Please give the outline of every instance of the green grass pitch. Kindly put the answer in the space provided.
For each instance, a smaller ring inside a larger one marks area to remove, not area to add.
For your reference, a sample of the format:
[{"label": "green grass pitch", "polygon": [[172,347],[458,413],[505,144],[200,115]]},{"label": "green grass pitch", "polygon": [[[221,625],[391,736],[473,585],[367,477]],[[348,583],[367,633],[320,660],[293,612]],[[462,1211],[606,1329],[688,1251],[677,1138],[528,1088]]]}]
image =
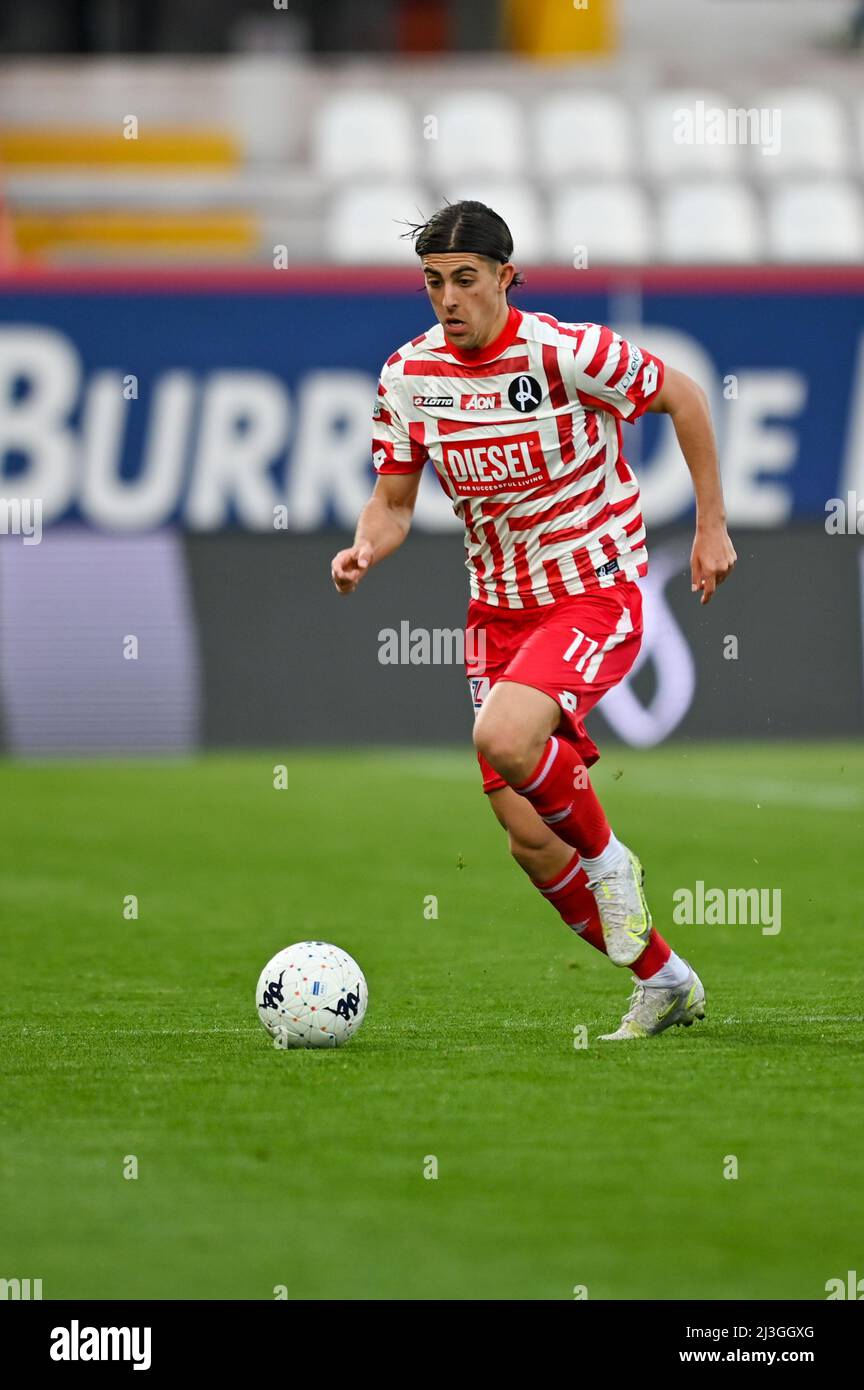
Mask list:
[{"label": "green grass pitch", "polygon": [[[699,969],[709,994],[707,1022],[642,1043],[600,1044],[595,1035],[618,1024],[632,981],[567,931],[510,860],[467,749],[218,754],[184,761],[6,763],[0,768],[3,1021],[1,1277],[42,1278],[44,1298],[270,1298],[283,1285],[289,1299],[572,1299],[578,1285],[593,1299],[825,1299],[825,1281],[861,1267],[862,999],[864,748],[826,745],[671,746],[641,753],[608,746],[594,779],[618,835],[642,855],[655,922]],[[346,1049],[282,1053],[271,1046],[252,1007],[257,973],[278,948],[304,938],[332,940],[357,956],[370,983],[367,1023]],[[781,888],[782,930],[772,937],[753,925],[669,927],[673,892],[701,880],[708,886]],[[125,895],[139,897],[139,919],[123,919]],[[287,765],[287,790],[273,789],[273,765]],[[574,1049],[576,1026],[587,1025],[590,1046]],[[137,1157],[138,1179],[123,1178],[128,1155]],[[738,1180],[722,1176],[730,1155],[738,1158]],[[423,915],[428,895],[438,898],[437,921]],[[437,1158],[438,1179],[423,1177],[427,1156]]]}]

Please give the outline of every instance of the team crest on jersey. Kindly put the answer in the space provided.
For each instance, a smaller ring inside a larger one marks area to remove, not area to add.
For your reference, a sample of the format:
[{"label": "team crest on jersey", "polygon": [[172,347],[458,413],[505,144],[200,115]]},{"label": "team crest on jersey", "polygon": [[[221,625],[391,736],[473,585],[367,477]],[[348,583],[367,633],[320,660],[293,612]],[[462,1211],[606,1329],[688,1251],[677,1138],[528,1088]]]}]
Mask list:
[{"label": "team crest on jersey", "polygon": [[499,392],[463,394],[460,399],[460,409],[465,410],[489,410],[500,409],[501,403],[501,396]]},{"label": "team crest on jersey", "polygon": [[413,398],[414,407],[432,408],[454,407],[454,398],[451,396],[423,396],[415,395]]},{"label": "team crest on jersey", "polygon": [[510,385],[508,391],[508,398],[511,405],[516,411],[527,414],[539,407],[542,399],[542,390],[538,381],[533,376],[521,375],[516,377]]},{"label": "team crest on jersey", "polygon": [[457,443],[442,439],[442,470],[459,495],[491,495],[533,488],[550,480],[539,434],[536,430],[513,436],[503,436]]}]

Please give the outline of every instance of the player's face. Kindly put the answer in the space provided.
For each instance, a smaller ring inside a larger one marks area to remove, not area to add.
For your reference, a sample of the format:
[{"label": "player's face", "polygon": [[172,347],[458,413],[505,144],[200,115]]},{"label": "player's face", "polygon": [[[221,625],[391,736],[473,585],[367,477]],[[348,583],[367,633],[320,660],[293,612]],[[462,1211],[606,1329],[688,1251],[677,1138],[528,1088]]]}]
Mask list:
[{"label": "player's face", "polygon": [[443,325],[446,337],[462,349],[471,349],[483,346],[492,340],[503,326],[507,313],[506,290],[515,268],[509,263],[501,265],[484,256],[456,252],[426,255],[421,258],[429,297],[439,322]]}]

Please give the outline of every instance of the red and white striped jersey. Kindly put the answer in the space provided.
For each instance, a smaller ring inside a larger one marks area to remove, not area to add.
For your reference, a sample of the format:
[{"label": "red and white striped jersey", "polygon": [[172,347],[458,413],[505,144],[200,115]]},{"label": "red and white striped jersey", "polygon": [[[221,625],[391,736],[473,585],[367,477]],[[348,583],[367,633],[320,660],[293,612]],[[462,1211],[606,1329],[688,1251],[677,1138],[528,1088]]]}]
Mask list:
[{"label": "red and white striped jersey", "polygon": [[563,323],[543,313],[523,313],[512,306],[503,332],[483,349],[463,350],[448,341],[440,324],[401,347],[382,368],[373,425],[373,459],[377,473],[412,473],[431,459],[441,484],[464,523],[471,596],[494,606],[520,608],[553,603],[556,599],[639,577],[648,571],[639,487],[622,451],[620,421],[637,419],[663,386],[663,362],[599,324]]}]

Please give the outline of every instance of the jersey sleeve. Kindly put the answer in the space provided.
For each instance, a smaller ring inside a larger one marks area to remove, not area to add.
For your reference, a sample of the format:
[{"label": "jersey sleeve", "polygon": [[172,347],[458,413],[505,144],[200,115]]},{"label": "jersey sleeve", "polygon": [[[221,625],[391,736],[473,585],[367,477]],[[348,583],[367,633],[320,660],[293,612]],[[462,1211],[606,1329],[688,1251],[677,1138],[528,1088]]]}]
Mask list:
[{"label": "jersey sleeve", "polygon": [[633,422],[641,416],[661,390],[664,377],[664,364],[658,357],[626,340],[604,325],[588,324],[575,351],[576,393],[580,402],[588,408],[605,410],[622,420]]},{"label": "jersey sleeve", "polygon": [[372,456],[375,469],[377,474],[410,474],[421,470],[428,456],[427,451],[422,441],[423,427],[422,422],[412,425],[406,424],[397,411],[394,401],[391,381],[386,366],[379,377],[376,402],[373,412],[372,437]]}]

